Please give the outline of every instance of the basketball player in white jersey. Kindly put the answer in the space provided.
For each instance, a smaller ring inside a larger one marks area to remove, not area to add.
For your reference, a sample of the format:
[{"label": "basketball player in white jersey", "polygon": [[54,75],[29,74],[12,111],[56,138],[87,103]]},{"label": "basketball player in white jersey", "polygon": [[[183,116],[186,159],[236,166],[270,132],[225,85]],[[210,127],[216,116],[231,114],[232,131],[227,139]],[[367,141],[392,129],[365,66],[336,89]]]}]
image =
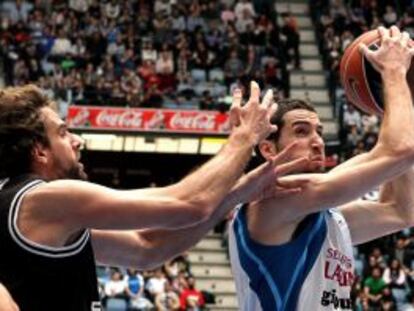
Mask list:
[{"label": "basketball player in white jersey", "polygon": [[[230,254],[241,311],[352,310],[350,292],[354,277],[354,263],[352,246],[414,225],[414,176],[411,170],[414,158],[414,113],[410,91],[406,81],[406,76],[414,50],[408,45],[409,35],[392,26],[391,30],[380,28],[381,46],[376,52],[370,51],[364,46],[360,47],[366,57],[381,74],[383,81],[385,112],[377,144],[370,152],[347,161],[328,173],[322,173],[325,157],[321,122],[312,105],[300,100],[285,100],[278,103],[279,107],[271,121],[280,129],[257,147],[264,158],[273,156],[286,145],[296,142],[294,158],[308,156],[311,162],[305,174],[288,175],[285,180],[299,180],[304,177],[310,180],[301,192],[286,197],[253,202],[238,209],[230,230]],[[382,189],[380,202],[370,202],[354,201],[372,188],[388,181]],[[283,185],[283,179],[278,182]]]}]

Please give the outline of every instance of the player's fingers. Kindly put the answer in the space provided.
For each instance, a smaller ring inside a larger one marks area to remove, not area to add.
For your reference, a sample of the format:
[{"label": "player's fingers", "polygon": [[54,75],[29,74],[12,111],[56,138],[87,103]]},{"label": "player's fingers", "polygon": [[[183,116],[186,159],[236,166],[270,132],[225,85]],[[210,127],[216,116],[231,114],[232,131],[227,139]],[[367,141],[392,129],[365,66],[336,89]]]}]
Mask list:
[{"label": "player's fingers", "polygon": [[374,51],[370,50],[366,44],[362,43],[360,43],[358,47],[360,52],[366,57],[368,58],[372,56],[374,53]]},{"label": "player's fingers", "polygon": [[271,127],[270,130],[270,134],[275,133],[277,132],[278,128],[278,126],[277,125],[271,124],[270,127]]},{"label": "player's fingers", "polygon": [[267,116],[268,120],[271,120],[273,116],[276,112],[278,108],[278,104],[274,102],[272,102],[267,112]]},{"label": "player's fingers", "polygon": [[286,175],[291,173],[300,172],[304,171],[309,165],[309,159],[305,157],[302,157],[286,163],[280,165],[276,167],[276,173],[279,177],[280,176]]},{"label": "player's fingers", "polygon": [[250,86],[250,97],[248,103],[248,105],[259,105],[260,95],[260,88],[256,81],[251,81]]},{"label": "player's fingers", "polygon": [[301,192],[303,190],[300,187],[287,189],[282,187],[276,187],[272,186],[274,187],[268,187],[263,193],[262,200],[287,197]]},{"label": "player's fingers", "polygon": [[302,188],[299,187],[295,188],[285,189],[287,188],[278,187],[276,190],[275,197],[284,197],[299,193],[302,191]]},{"label": "player's fingers", "polygon": [[233,92],[232,100],[232,104],[230,109],[239,108],[241,107],[242,99],[242,92],[240,88],[236,88]]},{"label": "player's fingers", "polygon": [[230,118],[230,123],[231,127],[236,127],[240,125],[241,104],[242,102],[242,94],[241,89],[237,88],[236,88],[233,93],[232,100],[232,104],[230,108],[229,114]]},{"label": "player's fingers", "polygon": [[273,103],[273,91],[272,89],[268,89],[266,93],[264,97],[263,96],[262,105],[266,108],[270,108]]},{"label": "player's fingers", "polygon": [[306,176],[300,175],[296,176],[290,176],[283,178],[278,178],[276,183],[278,187],[282,187],[287,189],[292,188],[302,188],[309,184],[311,180],[309,179],[311,178]]},{"label": "player's fingers", "polygon": [[385,27],[381,26],[379,27],[378,28],[378,32],[380,36],[381,40],[382,43],[385,39],[389,39],[390,38],[390,34],[388,30]]},{"label": "player's fingers", "polygon": [[229,113],[230,122],[230,126],[231,128],[240,126],[241,120],[241,113],[240,108],[236,107],[237,108],[232,108]]},{"label": "player's fingers", "polygon": [[361,43],[359,46],[359,49],[362,54],[371,64],[377,71],[380,71],[379,65],[377,63],[376,58],[375,60],[376,51],[373,51],[368,48],[365,44]]},{"label": "player's fingers", "polygon": [[284,163],[288,161],[292,154],[293,149],[297,146],[297,142],[293,142],[286,147],[273,158],[273,160],[272,160],[275,165],[278,165]]},{"label": "player's fingers", "polygon": [[401,38],[401,44],[404,46],[409,46],[410,36],[408,32],[404,31],[403,33],[402,31]]},{"label": "player's fingers", "polygon": [[401,33],[398,27],[394,25],[390,27],[389,34],[392,39],[399,40],[401,36]]}]

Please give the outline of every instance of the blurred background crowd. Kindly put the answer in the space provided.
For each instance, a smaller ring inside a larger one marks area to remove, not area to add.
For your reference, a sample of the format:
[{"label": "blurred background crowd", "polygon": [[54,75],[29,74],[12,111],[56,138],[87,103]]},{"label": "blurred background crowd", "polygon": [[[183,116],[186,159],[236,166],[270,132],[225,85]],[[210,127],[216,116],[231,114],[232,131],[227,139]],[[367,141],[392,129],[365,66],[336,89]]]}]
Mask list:
[{"label": "blurred background crowd", "polygon": [[[2,5],[3,12],[0,33],[0,52],[3,59],[6,84],[19,85],[34,81],[57,98],[64,105],[70,104],[117,105],[135,107],[160,107],[194,109],[226,109],[227,98],[234,86],[243,86],[253,79],[258,80],[263,88],[275,88],[283,94],[287,93],[286,76],[286,50],[280,40],[273,13],[269,8],[271,1],[263,1],[262,5],[256,7],[249,1],[171,1],[167,0],[147,1],[97,1],[93,0],[41,1],[5,1]],[[297,52],[294,63],[299,66],[299,56]]]}]

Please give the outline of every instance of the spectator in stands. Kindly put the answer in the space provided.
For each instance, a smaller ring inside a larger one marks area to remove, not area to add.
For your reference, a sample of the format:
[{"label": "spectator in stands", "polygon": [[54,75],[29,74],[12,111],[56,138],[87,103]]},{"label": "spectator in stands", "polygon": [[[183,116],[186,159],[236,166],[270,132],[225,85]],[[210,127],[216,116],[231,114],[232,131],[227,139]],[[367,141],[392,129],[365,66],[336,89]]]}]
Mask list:
[{"label": "spectator in stands", "polygon": [[[284,36],[283,39],[286,49],[287,55],[293,62],[295,68],[300,68],[300,51],[299,53],[300,36],[296,19],[290,12],[286,13],[282,14],[283,21],[283,25],[281,28],[281,32]],[[289,56],[293,54],[293,58]]]},{"label": "spectator in stands", "polygon": [[400,236],[397,240],[395,245],[394,252],[394,256],[398,261],[404,265],[406,265],[410,264],[408,258],[407,253],[407,249],[410,244],[411,241],[404,236]]},{"label": "spectator in stands", "polygon": [[167,281],[164,286],[165,286],[164,291],[156,295],[155,300],[155,305],[158,311],[170,311],[179,310],[180,306],[180,302],[179,298],[177,294],[173,289],[170,283],[170,282]]},{"label": "spectator in stands", "polygon": [[361,277],[357,274],[356,273],[354,282],[352,286],[351,293],[351,297],[353,305],[353,310],[365,310],[364,308],[364,304],[367,305],[367,302],[365,296],[363,292],[363,288],[362,281]]},{"label": "spectator in stands", "polygon": [[177,277],[171,280],[171,284],[175,292],[180,293],[187,288],[188,288],[188,284],[187,279],[189,275],[190,271],[186,271],[180,270]]},{"label": "spectator in stands", "polygon": [[246,64],[244,72],[245,79],[251,79],[253,75],[253,73],[260,69],[261,67],[261,59],[258,52],[256,48],[253,44],[249,44],[247,47],[247,51]]},{"label": "spectator in stands", "polygon": [[164,273],[161,268],[155,270],[153,276],[149,278],[146,284],[146,290],[149,292],[151,300],[154,301],[156,296],[161,293],[164,292],[165,285],[168,281]]},{"label": "spectator in stands", "polygon": [[365,144],[363,140],[359,140],[353,150],[351,156],[355,156],[366,153],[368,149]]},{"label": "spectator in stands", "polygon": [[409,297],[409,301],[406,303],[401,307],[401,311],[414,311],[414,294],[411,294]]},{"label": "spectator in stands", "polygon": [[255,17],[256,15],[252,1],[246,0],[241,0],[239,1],[238,1],[234,8],[234,12],[237,19],[238,20],[243,19],[244,15],[245,16]]},{"label": "spectator in stands", "polygon": [[230,56],[226,62],[224,66],[224,71],[226,83],[227,86],[230,86],[237,79],[241,77],[241,73],[243,72],[243,67],[244,67],[242,62],[240,59],[236,50],[232,50],[230,53]]},{"label": "spectator in stands", "polygon": [[211,95],[211,94],[209,90],[205,90],[204,92],[203,90],[202,96],[200,100],[199,108],[202,110],[214,110],[216,103]]},{"label": "spectator in stands", "polygon": [[277,88],[281,87],[282,83],[279,76],[279,72],[277,60],[274,58],[269,58],[267,62],[266,61],[264,70],[263,74],[266,87],[267,86],[273,88]]},{"label": "spectator in stands", "polygon": [[144,296],[144,289],[145,285],[143,276],[135,269],[128,268],[125,278],[125,282],[127,283],[126,292],[129,302],[129,308],[133,310],[146,310],[152,308],[153,304]]},{"label": "spectator in stands", "polygon": [[[346,139],[347,143],[347,147],[352,153],[352,150],[354,155],[356,153],[354,152],[358,144],[363,143],[361,134],[360,133],[357,126],[355,125],[353,125],[349,127],[348,132]],[[365,152],[365,145],[364,147],[363,146]]]},{"label": "spectator in stands", "polygon": [[181,293],[180,298],[181,310],[186,311],[197,311],[204,306],[205,302],[204,303],[204,298],[201,292],[195,288],[195,278],[191,276],[187,279],[187,281],[188,287],[184,289]]},{"label": "spectator in stands", "polygon": [[221,21],[225,24],[232,23],[235,21],[236,17],[236,15],[233,10],[232,10],[230,5],[226,4],[224,4],[220,15]]},{"label": "spectator in stands", "polygon": [[168,16],[161,12],[155,14],[152,24],[154,31],[154,43],[158,45],[168,41],[171,37],[170,20]]},{"label": "spectator in stands", "polygon": [[372,269],[371,274],[364,282],[364,292],[366,296],[368,301],[368,305],[373,308],[378,308],[381,304],[381,300],[383,296],[383,291],[386,286],[386,284],[382,278],[381,275],[382,277],[381,269],[377,267],[376,267]]},{"label": "spectator in stands", "polygon": [[397,305],[390,288],[389,287],[385,287],[383,290],[382,294],[380,310],[385,311],[397,311]]},{"label": "spectator in stands", "polygon": [[106,4],[104,8],[104,12],[107,18],[111,19],[115,19],[120,16],[121,10],[120,6],[117,0],[112,0]]},{"label": "spectator in stands", "polygon": [[383,16],[383,19],[386,27],[389,27],[396,24],[398,16],[397,17],[397,13],[392,5],[387,5],[385,9],[385,12]]},{"label": "spectator in stands", "polygon": [[121,273],[118,269],[114,269],[111,274],[111,277],[109,281],[105,284],[104,291],[104,304],[109,300],[107,299],[115,298],[127,300],[127,292],[126,294],[127,285]]},{"label": "spectator in stands", "polygon": [[28,18],[29,13],[33,8],[33,4],[28,1],[16,0],[14,1],[6,1],[2,3],[1,9],[5,12],[5,16],[8,16],[13,23],[20,21],[26,21]]},{"label": "spectator in stands", "polygon": [[[54,71],[55,64],[62,68],[65,74],[71,69],[77,69],[82,76],[88,63],[92,63],[96,71],[106,76],[116,76],[105,81],[105,88],[98,79],[86,88],[86,97],[73,102],[80,104],[97,104],[97,98],[101,98],[109,105],[134,105],[141,104],[139,98],[145,98],[146,106],[151,105],[149,101],[156,94],[156,106],[163,106],[162,102],[171,94],[178,91],[177,86],[184,81],[190,82],[191,87],[198,83],[211,83],[211,95],[216,103],[234,79],[223,85],[223,67],[231,62],[229,50],[236,50],[239,58],[234,66],[242,72],[247,67],[243,84],[250,79],[267,80],[262,78],[263,68],[257,66],[262,58],[270,55],[280,57],[264,47],[277,50],[279,41],[275,22],[271,19],[272,11],[263,10],[263,5],[257,5],[262,15],[256,14],[252,1],[226,1],[222,3],[189,1],[187,5],[180,3],[172,4],[166,0],[145,3],[109,1],[103,4],[81,0],[59,3],[55,10],[50,12],[50,18],[46,18],[51,6],[38,3],[34,6],[25,2],[21,5],[7,2],[2,5],[6,10],[22,9],[27,18],[12,18],[9,25],[5,23],[5,30],[0,36],[7,39],[4,44],[2,57],[5,63],[6,81],[8,85],[16,85],[31,81],[40,83],[42,77]],[[109,93],[116,82],[122,75],[125,67],[137,72],[141,80],[146,81],[138,69],[148,60],[152,61],[156,75],[151,77],[152,83],[140,90],[142,94],[138,96],[130,91],[123,91],[122,97],[127,99],[119,101],[103,94],[90,95],[89,91]],[[34,44],[36,52],[31,62],[24,64],[18,61],[20,57],[25,57],[24,43],[30,41]],[[72,88],[61,88],[61,98],[66,98],[65,104],[72,100]],[[244,52],[250,43],[259,49],[260,53],[255,55],[251,53],[245,58]],[[200,78],[189,81],[191,69],[203,71],[202,75],[197,74],[193,77]],[[168,54],[163,52],[165,42],[175,46]],[[228,25],[227,29],[221,28],[218,22],[221,18]],[[193,98],[196,106],[200,99],[201,91]],[[111,59],[113,67],[109,69],[104,63]],[[227,109],[227,106],[216,105],[215,109]],[[35,63],[42,70],[32,70]],[[234,78],[241,78],[242,74],[233,74]],[[27,25],[19,22],[27,19]],[[84,89],[81,85],[77,84],[77,89]],[[285,92],[288,86],[281,85]],[[58,85],[60,78],[54,77]],[[13,40],[8,40],[10,34]],[[245,60],[249,65],[244,66]]]},{"label": "spectator in stands", "polygon": [[169,75],[173,73],[174,71],[174,65],[173,61],[172,54],[170,51],[166,50],[160,53],[157,59],[155,67],[156,67],[156,71],[158,74],[165,75]]},{"label": "spectator in stands", "polygon": [[167,278],[171,280],[177,278],[180,271],[180,267],[179,262],[176,257],[174,259],[167,261],[164,265],[164,267],[163,267],[166,274]]},{"label": "spectator in stands", "polygon": [[382,269],[384,269],[386,266],[386,261],[384,257],[384,255],[379,247],[374,247],[372,250],[371,255],[374,259],[377,265]]},{"label": "spectator in stands", "polygon": [[166,15],[170,15],[172,12],[173,6],[171,3],[171,1],[165,0],[156,0],[154,6],[154,12],[157,13],[161,12],[162,13]]},{"label": "spectator in stands", "polygon": [[55,61],[59,62],[63,56],[64,56],[72,52],[73,47],[64,29],[60,29],[58,32],[58,36],[54,41],[51,51],[51,55],[54,57]]},{"label": "spectator in stands", "polygon": [[362,128],[363,132],[365,132],[378,133],[379,129],[379,120],[377,116],[375,115],[371,115],[363,114],[361,120]]},{"label": "spectator in stands", "polygon": [[126,100],[130,105],[131,106],[139,106],[139,105],[142,100],[142,81],[134,71],[128,68],[124,68],[124,73],[121,78],[121,89],[126,95]]},{"label": "spectator in stands", "polygon": [[237,32],[241,35],[245,34],[248,30],[253,30],[255,25],[254,15],[252,15],[252,14],[249,10],[245,9],[246,10],[241,11],[241,15],[237,17],[235,25]]},{"label": "spectator in stands", "polygon": [[201,12],[201,8],[199,2],[197,1],[192,1],[190,6],[189,9],[189,14],[187,18],[186,30],[191,33],[192,33],[198,30],[206,31],[208,28],[204,18],[200,16]]},{"label": "spectator in stands", "polygon": [[349,105],[346,105],[344,114],[343,118],[345,127],[349,129],[353,126],[355,126],[358,131],[361,128],[362,124],[362,120],[361,113],[351,104],[347,104]]},{"label": "spectator in stands", "polygon": [[69,0],[68,4],[69,8],[80,14],[84,14],[88,11],[89,7],[89,1],[85,0]]},{"label": "spectator in stands", "polygon": [[400,262],[396,259],[392,259],[390,264],[384,271],[383,276],[382,276],[384,281],[388,286],[390,289],[397,288],[404,288],[406,284],[406,274]]}]

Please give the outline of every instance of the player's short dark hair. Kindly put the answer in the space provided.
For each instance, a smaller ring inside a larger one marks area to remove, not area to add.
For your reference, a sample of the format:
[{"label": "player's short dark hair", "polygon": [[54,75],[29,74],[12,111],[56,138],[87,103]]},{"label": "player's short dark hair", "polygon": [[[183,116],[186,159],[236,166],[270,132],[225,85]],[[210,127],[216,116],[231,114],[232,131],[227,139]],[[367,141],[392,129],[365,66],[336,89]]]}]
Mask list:
[{"label": "player's short dark hair", "polygon": [[284,115],[290,111],[300,109],[311,111],[316,113],[316,111],[312,104],[307,101],[300,99],[282,99],[277,102],[278,106],[277,110],[270,120],[272,124],[277,125],[278,129],[275,133],[270,134],[266,139],[269,140],[278,141],[280,133],[284,125],[284,118],[283,120]]},{"label": "player's short dark hair", "polygon": [[[285,114],[293,110],[302,109],[317,113],[315,109],[311,103],[305,100],[292,98],[293,99],[284,99],[277,101],[278,106],[277,110],[271,118],[271,124],[277,125],[278,129],[275,133],[271,134],[265,139],[277,143],[279,139],[280,134],[285,123],[284,118]],[[263,160],[258,147],[256,145],[255,152],[259,159]]]},{"label": "player's short dark hair", "polygon": [[32,152],[36,143],[41,143],[48,146],[49,142],[40,110],[44,107],[52,107],[54,103],[45,95],[41,89],[34,85],[27,85],[19,87],[10,87],[0,90],[0,178],[12,177],[21,174],[30,173],[32,162]]}]

